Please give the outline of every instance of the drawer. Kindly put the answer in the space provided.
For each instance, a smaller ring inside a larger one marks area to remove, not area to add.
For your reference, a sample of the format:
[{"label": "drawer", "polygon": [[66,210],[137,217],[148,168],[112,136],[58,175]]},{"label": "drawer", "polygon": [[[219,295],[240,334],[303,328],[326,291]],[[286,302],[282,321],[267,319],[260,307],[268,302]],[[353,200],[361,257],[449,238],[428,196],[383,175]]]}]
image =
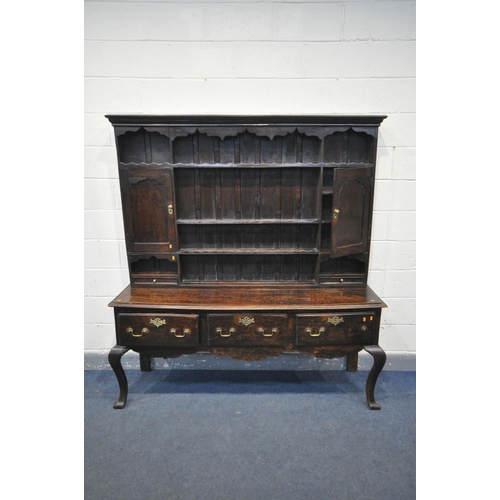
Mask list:
[{"label": "drawer", "polygon": [[375,331],[376,317],[375,312],[371,311],[363,313],[358,312],[315,314],[300,314],[296,315],[296,345],[316,345],[359,344],[369,345],[374,341],[376,332]]},{"label": "drawer", "polygon": [[287,315],[273,314],[254,314],[242,315],[220,314],[207,314],[208,336],[208,346],[252,347],[257,346],[283,346],[286,342]]},{"label": "drawer", "polygon": [[132,313],[120,313],[117,317],[117,340],[120,345],[130,346],[137,345],[180,347],[183,346],[198,346],[199,342],[199,316],[194,314],[154,314]]}]

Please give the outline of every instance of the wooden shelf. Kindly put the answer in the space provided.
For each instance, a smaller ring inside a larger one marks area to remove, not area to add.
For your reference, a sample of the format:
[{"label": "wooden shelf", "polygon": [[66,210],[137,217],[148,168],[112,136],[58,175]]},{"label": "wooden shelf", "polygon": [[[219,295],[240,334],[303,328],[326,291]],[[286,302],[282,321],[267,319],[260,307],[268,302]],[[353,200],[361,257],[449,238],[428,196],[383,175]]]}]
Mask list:
[{"label": "wooden shelf", "polygon": [[195,248],[181,248],[178,253],[181,255],[214,254],[253,255],[279,255],[302,254],[318,254],[319,250],[315,248],[311,249],[293,249],[271,248]]},{"label": "wooden shelf", "polygon": [[274,225],[285,224],[318,224],[321,219],[313,219],[179,219],[175,222],[178,224],[195,225],[212,225],[216,224],[239,225],[256,225],[270,224]]}]

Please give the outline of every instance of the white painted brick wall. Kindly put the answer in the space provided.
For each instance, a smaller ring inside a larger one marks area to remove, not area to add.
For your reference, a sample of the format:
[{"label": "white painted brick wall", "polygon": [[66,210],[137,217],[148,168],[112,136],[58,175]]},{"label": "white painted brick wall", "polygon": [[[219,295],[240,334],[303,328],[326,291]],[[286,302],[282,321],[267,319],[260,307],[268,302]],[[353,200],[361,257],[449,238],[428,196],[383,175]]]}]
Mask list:
[{"label": "white painted brick wall", "polygon": [[128,283],[128,277],[114,143],[111,127],[104,113],[287,113],[388,114],[380,129],[372,250],[369,283],[390,307],[384,313],[380,344],[390,353],[414,353],[416,348],[415,292],[416,256],[415,228],[416,190],[415,77],[415,1],[340,1],[302,0],[271,1],[217,0],[93,1],[85,0],[85,60],[84,183],[85,275],[85,348],[88,352],[108,350],[114,343],[113,314],[107,305]]}]

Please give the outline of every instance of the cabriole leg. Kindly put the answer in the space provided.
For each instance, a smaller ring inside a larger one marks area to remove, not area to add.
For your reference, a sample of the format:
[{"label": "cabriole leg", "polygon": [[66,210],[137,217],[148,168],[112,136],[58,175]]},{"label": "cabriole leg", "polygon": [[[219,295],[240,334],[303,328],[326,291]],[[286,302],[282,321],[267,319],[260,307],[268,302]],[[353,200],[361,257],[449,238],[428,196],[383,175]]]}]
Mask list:
[{"label": "cabriole leg", "polygon": [[380,405],[375,401],[374,392],[375,387],[378,377],[384,366],[386,361],[386,354],[384,350],[377,345],[365,346],[365,350],[374,358],[374,364],[368,375],[366,386],[366,395],[368,404],[371,410],[376,410],[381,409]]},{"label": "cabriole leg", "polygon": [[123,409],[125,405],[127,397],[128,391],[128,384],[127,379],[125,373],[121,364],[121,357],[130,349],[123,346],[118,346],[113,347],[109,353],[108,358],[110,364],[115,374],[118,381],[120,392],[119,397],[112,408],[119,409]]}]

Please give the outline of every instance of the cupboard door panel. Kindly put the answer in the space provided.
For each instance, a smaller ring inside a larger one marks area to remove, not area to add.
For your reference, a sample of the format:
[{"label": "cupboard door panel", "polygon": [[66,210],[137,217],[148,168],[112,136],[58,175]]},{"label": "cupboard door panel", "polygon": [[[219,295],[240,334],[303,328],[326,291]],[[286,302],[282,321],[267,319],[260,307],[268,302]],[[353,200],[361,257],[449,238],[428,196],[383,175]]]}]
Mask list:
[{"label": "cupboard door panel", "polygon": [[372,193],[373,167],[340,167],[334,169],[332,223],[332,236],[331,257],[338,257],[360,253],[368,250],[370,223],[370,209]]},{"label": "cupboard door panel", "polygon": [[123,208],[126,222],[125,227],[126,237],[129,251],[144,252],[154,251],[159,252],[171,252],[177,250],[175,226],[174,204],[172,186],[172,173],[171,168],[152,169],[142,168],[138,169],[127,169],[122,176],[122,190]]}]

